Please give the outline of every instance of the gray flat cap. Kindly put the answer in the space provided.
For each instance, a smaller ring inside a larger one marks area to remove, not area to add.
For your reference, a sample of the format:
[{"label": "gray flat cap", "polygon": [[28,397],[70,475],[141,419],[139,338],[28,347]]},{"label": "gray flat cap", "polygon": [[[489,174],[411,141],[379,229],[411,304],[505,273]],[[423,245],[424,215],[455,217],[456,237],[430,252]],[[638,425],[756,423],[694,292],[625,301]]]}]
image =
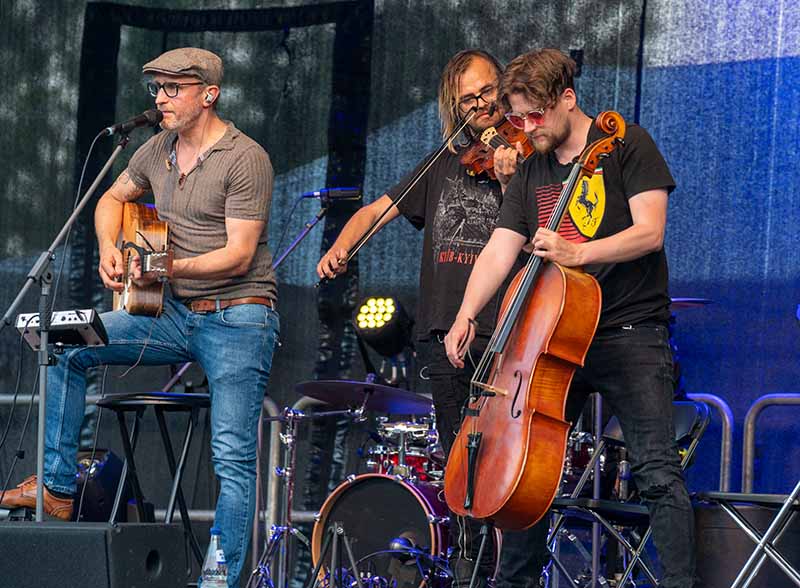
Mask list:
[{"label": "gray flat cap", "polygon": [[142,68],[142,74],[156,74],[183,75],[195,77],[210,85],[220,85],[223,75],[223,67],[222,60],[215,54],[202,48],[187,47],[170,50],[164,53],[155,59],[145,64]]}]

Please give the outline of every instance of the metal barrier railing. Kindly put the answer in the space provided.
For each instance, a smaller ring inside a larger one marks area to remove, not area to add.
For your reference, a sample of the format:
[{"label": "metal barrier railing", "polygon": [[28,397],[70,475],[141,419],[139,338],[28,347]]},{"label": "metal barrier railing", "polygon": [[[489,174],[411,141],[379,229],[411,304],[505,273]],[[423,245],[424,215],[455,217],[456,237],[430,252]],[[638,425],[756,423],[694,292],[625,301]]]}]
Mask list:
[{"label": "metal barrier railing", "polygon": [[[275,473],[275,469],[281,462],[281,422],[273,419],[270,423],[270,437],[269,456],[265,468],[261,467],[260,457],[261,451],[258,452],[256,481],[257,485],[256,508],[251,545],[251,555],[254,562],[259,560],[261,550],[266,547],[272,527],[277,524],[281,508],[281,478]],[[303,411],[326,403],[306,396],[299,398],[291,408],[296,411]],[[270,398],[265,398],[262,414],[274,417],[283,413]],[[292,510],[292,521],[307,522],[314,521],[316,513],[311,511],[296,511]],[[191,519],[211,521],[214,516],[214,511],[199,510],[189,511]],[[262,472],[266,472],[268,476],[267,485],[267,507],[261,510],[261,482]],[[258,448],[262,447],[263,418],[259,429]],[[263,537],[261,532],[263,528]]]},{"label": "metal barrier railing", "polygon": [[[279,415],[280,411],[276,403],[270,398],[265,396],[262,405],[262,411],[258,426],[256,472],[256,497],[254,521],[252,533],[251,548],[252,562],[258,561],[261,547],[260,534],[261,528],[260,521],[264,521],[266,531],[264,541],[268,540],[268,532],[276,522],[279,505],[278,477],[274,473],[274,466],[280,462],[280,443],[281,423],[277,421],[270,421],[270,433],[269,454],[266,467],[268,473],[267,488],[267,504],[265,509],[261,510],[261,479],[262,475],[261,460],[261,451],[263,439],[263,433],[264,415],[274,417]],[[213,520],[214,511],[211,511],[211,516],[209,520]],[[191,512],[189,517],[194,518]]]},{"label": "metal barrier railing", "polygon": [[734,427],[734,417],[729,405],[721,398],[715,395],[703,393],[691,393],[687,395],[691,400],[704,403],[716,409],[722,420],[720,459],[720,467],[719,474],[720,478],[719,491],[726,492],[730,491],[732,463],[732,442]]},{"label": "metal barrier railing", "polygon": [[[13,396],[10,394],[0,394],[0,405],[11,405],[13,402]],[[31,402],[31,395],[19,395],[17,398],[17,404],[26,405]],[[103,397],[99,395],[86,395],[86,404],[94,404]],[[38,405],[39,395],[37,394],[33,396],[33,402]]]},{"label": "metal barrier railing", "polygon": [[742,469],[742,493],[752,493],[754,480],[755,445],[755,437],[756,421],[761,412],[770,406],[783,405],[800,405],[800,393],[776,393],[762,396],[753,403],[748,411],[744,421],[743,446]]}]

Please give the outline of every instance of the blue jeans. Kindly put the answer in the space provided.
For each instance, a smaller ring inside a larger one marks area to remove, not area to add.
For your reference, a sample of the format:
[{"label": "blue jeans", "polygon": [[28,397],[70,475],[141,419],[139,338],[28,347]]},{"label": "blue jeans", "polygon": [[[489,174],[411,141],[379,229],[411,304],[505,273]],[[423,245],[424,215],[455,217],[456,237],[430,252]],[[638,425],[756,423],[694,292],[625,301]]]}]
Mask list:
[{"label": "blue jeans", "polygon": [[237,586],[251,532],[255,505],[255,473],[258,420],[271,368],[273,352],[279,334],[279,317],[275,311],[264,305],[244,304],[205,314],[193,312],[176,300],[167,297],[161,317],[133,316],[124,311],[105,313],[101,317],[109,337],[108,346],[69,350],[58,358],[58,364],[48,371],[47,419],[44,476],[45,485],[56,492],[73,493],[76,489],[77,451],[86,391],[85,370],[98,365],[160,365],[196,361],[203,369],[208,379],[211,399],[211,439],[212,459],[220,487],[214,522],[221,531],[222,546],[228,562],[229,586]]}]

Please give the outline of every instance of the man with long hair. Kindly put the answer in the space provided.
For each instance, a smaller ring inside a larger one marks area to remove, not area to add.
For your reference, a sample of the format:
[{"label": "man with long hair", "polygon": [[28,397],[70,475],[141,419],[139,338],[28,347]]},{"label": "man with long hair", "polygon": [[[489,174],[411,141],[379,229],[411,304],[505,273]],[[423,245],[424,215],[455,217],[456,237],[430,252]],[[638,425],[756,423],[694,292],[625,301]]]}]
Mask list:
[{"label": "man with long hair", "polygon": [[[436,415],[436,426],[445,454],[449,454],[461,421],[461,411],[469,394],[470,374],[454,369],[447,360],[443,343],[445,333],[454,320],[472,265],[492,233],[499,213],[503,190],[516,170],[517,153],[508,149],[494,159],[495,181],[485,174],[471,175],[460,162],[461,149],[453,143],[397,207],[392,203],[422,163],[385,194],[355,213],[317,267],[318,276],[331,278],[344,271],[348,251],[386,209],[390,210],[381,220],[381,227],[402,215],[417,228],[424,231],[416,327],[421,355],[430,358],[423,370],[430,381]],[[438,99],[443,138],[448,137],[462,120],[474,112],[469,134],[474,135],[502,121],[502,113],[495,105],[502,66],[494,57],[482,50],[464,50],[452,57],[444,68],[439,88]],[[452,555],[451,564],[456,586],[468,585],[478,541],[478,526],[452,515],[450,521]],[[477,341],[471,356],[476,363],[493,330],[500,299],[496,295],[486,306],[477,321]],[[485,578],[493,572],[487,556],[482,563],[481,576]],[[504,544],[514,539],[504,538]]]}]

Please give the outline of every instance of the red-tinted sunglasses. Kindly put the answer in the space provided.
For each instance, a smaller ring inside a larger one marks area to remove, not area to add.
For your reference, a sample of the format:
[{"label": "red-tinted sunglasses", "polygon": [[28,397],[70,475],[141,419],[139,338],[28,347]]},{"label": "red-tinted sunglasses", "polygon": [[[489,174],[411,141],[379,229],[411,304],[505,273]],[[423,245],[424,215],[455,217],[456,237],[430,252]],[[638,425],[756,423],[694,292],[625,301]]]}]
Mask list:
[{"label": "red-tinted sunglasses", "polygon": [[505,118],[509,121],[511,125],[518,129],[524,129],[526,120],[533,125],[539,126],[543,124],[545,108],[543,107],[538,109],[532,110],[526,113],[509,112],[505,114]]}]

